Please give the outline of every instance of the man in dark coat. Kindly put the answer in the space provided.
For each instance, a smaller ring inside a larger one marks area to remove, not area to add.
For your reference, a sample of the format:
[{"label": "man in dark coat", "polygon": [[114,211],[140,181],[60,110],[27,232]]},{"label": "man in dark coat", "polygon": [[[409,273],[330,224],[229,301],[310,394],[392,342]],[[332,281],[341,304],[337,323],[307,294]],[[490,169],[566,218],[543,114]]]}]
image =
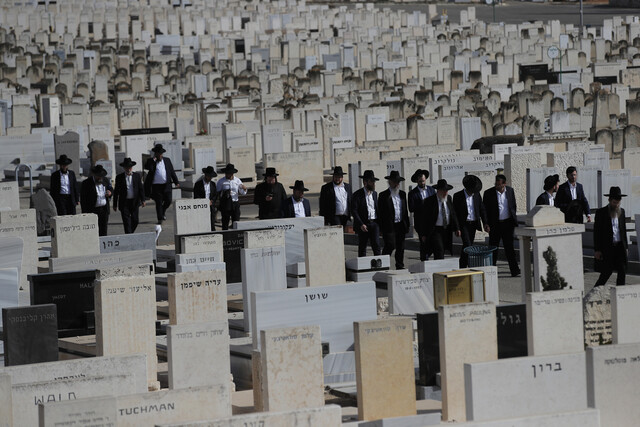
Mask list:
[{"label": "man in dark coat", "polygon": [[555,206],[561,209],[565,216],[565,221],[569,223],[583,223],[584,220],[583,215],[587,216],[587,222],[591,222],[591,218],[589,202],[586,198],[582,184],[577,182],[577,169],[573,166],[569,166],[566,171],[567,181],[559,186],[555,202]]},{"label": "man in dark coat", "polygon": [[125,234],[134,233],[139,223],[139,209],[140,205],[145,206],[145,198],[144,189],[141,177],[139,173],[133,171],[133,167],[137,163],[126,157],[120,165],[125,171],[116,176],[113,203],[113,208],[116,212],[119,205]]},{"label": "man in dark coat", "polygon": [[301,180],[296,180],[294,186],[288,187],[293,190],[293,195],[285,200],[283,207],[283,217],[287,218],[304,217],[311,217],[311,210],[309,201],[303,197],[305,191],[309,191],[304,186],[304,182]]},{"label": "man in dark coat", "polygon": [[74,172],[68,168],[72,161],[64,153],[55,161],[59,166],[59,170],[55,171],[51,176],[50,192],[56,206],[58,216],[65,215],[76,215],[76,205],[79,204],[79,197],[76,177]]},{"label": "man in dark coat", "polygon": [[210,210],[211,230],[215,231],[216,208],[215,206],[217,195],[216,185],[212,180],[212,178],[217,176],[217,174],[212,166],[208,166],[202,169],[203,177],[195,183],[193,194],[194,199],[208,199],[209,201]]},{"label": "man in dark coat", "polygon": [[82,213],[95,213],[98,217],[99,236],[106,236],[109,216],[109,200],[112,194],[113,189],[108,179],[106,179],[107,172],[101,165],[97,165],[91,168],[91,172],[92,176],[83,181],[81,187],[81,203]]},{"label": "man in dark coat", "polygon": [[418,235],[420,247],[420,260],[423,261],[427,260],[430,254],[428,251],[428,245],[425,239],[421,239],[424,234],[421,229],[421,223],[420,219],[422,215],[422,211],[425,200],[436,193],[435,189],[431,186],[426,185],[429,174],[428,170],[417,169],[411,178],[411,181],[417,184],[408,194],[408,206],[409,212],[413,213],[414,221],[414,229]]},{"label": "man in dark coat", "polygon": [[407,203],[406,193],[399,188],[400,182],[405,180],[400,176],[398,170],[392,170],[390,175],[385,177],[388,181],[389,185],[388,189],[381,192],[378,198],[378,213],[379,217],[378,221],[383,237],[384,246],[382,252],[383,255],[390,255],[395,249],[395,263],[396,269],[404,269],[404,248],[405,238],[410,226]]},{"label": "man in dark coat", "polygon": [[433,187],[437,193],[425,199],[424,203],[421,228],[424,233],[423,239],[429,244],[430,250],[434,255],[434,259],[444,259],[445,251],[447,248],[452,254],[452,232],[460,237],[460,229],[453,205],[451,196],[447,192],[453,188],[445,179],[440,179]]},{"label": "man in dark coat", "polygon": [[352,189],[349,183],[342,182],[345,174],[341,166],[334,166],[332,182],[323,185],[321,188],[319,203],[320,207],[319,215],[324,217],[325,225],[341,225],[344,227],[347,223],[351,215]]},{"label": "man in dark coat", "polygon": [[279,175],[274,167],[267,167],[264,176],[264,181],[256,186],[254,194],[254,204],[259,205],[259,211],[258,215],[259,219],[273,219],[282,217],[282,205],[287,197],[286,192],[282,184],[277,181],[277,176]]},{"label": "man in dark coat", "polygon": [[148,159],[144,167],[148,172],[144,182],[144,187],[145,195],[149,195],[154,201],[156,205],[156,211],[158,224],[161,224],[163,220],[166,220],[166,212],[172,202],[172,190],[171,181],[179,188],[179,182],[170,159],[162,156],[166,151],[161,144],[156,144],[152,150],[154,156]]},{"label": "man in dark coat", "polygon": [[594,230],[594,247],[595,251],[594,255],[596,262],[596,270],[601,272],[595,286],[600,286],[604,285],[612,274],[613,270],[617,270],[617,275],[616,286],[625,285],[626,274],[628,258],[627,253],[628,246],[626,225],[625,220],[625,210],[620,207],[622,197],[626,197],[616,185],[610,188],[609,194],[605,194],[609,199],[609,204],[597,210],[595,219]]},{"label": "man in dark coat", "polygon": [[[490,245],[498,247],[501,239],[503,244],[509,264],[510,271],[512,276],[518,276],[520,272],[514,248],[514,231],[517,226],[517,210],[515,194],[513,188],[506,185],[506,177],[500,173],[496,178],[494,187],[486,190],[484,193],[483,200],[487,214],[488,226]],[[493,263],[495,266],[497,262],[497,254],[494,252]]]},{"label": "man in dark coat", "polygon": [[482,187],[482,183],[479,178],[474,175],[466,175],[463,180],[463,185],[464,189],[455,193],[453,197],[453,204],[454,208],[460,228],[462,241],[462,247],[459,264],[460,268],[468,268],[468,254],[463,250],[467,247],[473,245],[475,239],[476,231],[482,231],[482,224],[487,228],[487,220],[486,211],[480,193]]},{"label": "man in dark coat", "polygon": [[558,191],[559,183],[559,175],[555,174],[546,177],[544,181],[544,192],[538,197],[536,201],[536,205],[546,205],[555,206],[555,199],[554,194]]},{"label": "man in dark coat", "polygon": [[380,255],[380,251],[379,234],[380,230],[377,222],[378,214],[377,216],[378,197],[375,188],[375,182],[379,180],[374,174],[373,170],[365,170],[364,174],[360,177],[363,181],[364,187],[353,193],[352,204],[353,223],[354,229],[358,235],[358,257],[366,256],[366,249],[368,240],[370,239],[373,255]]}]

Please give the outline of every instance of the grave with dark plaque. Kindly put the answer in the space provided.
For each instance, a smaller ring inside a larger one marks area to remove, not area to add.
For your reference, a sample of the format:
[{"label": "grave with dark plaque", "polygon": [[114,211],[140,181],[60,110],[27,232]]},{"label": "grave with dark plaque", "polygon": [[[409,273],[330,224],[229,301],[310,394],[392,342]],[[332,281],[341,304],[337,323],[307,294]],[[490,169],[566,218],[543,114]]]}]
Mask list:
[{"label": "grave with dark plaque", "polygon": [[418,339],[419,365],[419,384],[425,386],[432,386],[436,385],[436,376],[440,371],[439,349],[438,312],[429,312],[427,313],[421,313],[417,314]]},{"label": "grave with dark plaque", "polygon": [[51,304],[6,308],[2,308],[3,326],[4,356],[4,366],[10,366],[53,361],[58,361],[58,342],[56,304]]},{"label": "grave with dark plaque", "polygon": [[94,334],[95,330],[94,315],[94,281],[96,277],[96,270],[88,270],[57,273],[47,273],[27,276],[30,283],[30,296],[32,304],[55,304],[57,308],[57,326],[59,337]]}]

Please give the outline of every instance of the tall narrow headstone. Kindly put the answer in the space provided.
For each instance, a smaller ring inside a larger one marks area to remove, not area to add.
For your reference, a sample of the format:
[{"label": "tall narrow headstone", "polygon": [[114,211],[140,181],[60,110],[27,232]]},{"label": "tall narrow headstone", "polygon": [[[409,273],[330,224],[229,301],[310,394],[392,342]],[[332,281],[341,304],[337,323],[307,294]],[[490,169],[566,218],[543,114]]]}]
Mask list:
[{"label": "tall narrow headstone", "polygon": [[640,285],[629,285],[622,287],[611,287],[611,309],[612,331],[612,340],[614,344],[640,343],[640,328],[637,327],[640,325]]},{"label": "tall narrow headstone", "polygon": [[346,279],[343,230],[340,226],[304,230],[305,263],[307,287],[320,286],[344,283]]}]

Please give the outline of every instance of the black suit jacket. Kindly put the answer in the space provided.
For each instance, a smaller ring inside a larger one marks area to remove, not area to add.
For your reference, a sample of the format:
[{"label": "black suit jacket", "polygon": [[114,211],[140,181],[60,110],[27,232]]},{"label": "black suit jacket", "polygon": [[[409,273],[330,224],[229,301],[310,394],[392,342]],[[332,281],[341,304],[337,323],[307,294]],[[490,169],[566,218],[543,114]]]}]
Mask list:
[{"label": "black suit jacket", "polygon": [[[613,240],[613,232],[611,220],[608,210],[608,204],[596,211],[593,233],[594,233],[594,250],[602,253],[602,260],[594,260],[594,269],[601,272],[604,266],[614,266],[614,261],[613,256],[617,253],[614,251]],[[621,216],[618,222],[621,241],[625,249],[624,254],[626,263],[627,260],[627,248],[628,250],[626,223],[625,222],[626,215],[624,209],[621,208]]]},{"label": "black suit jacket", "polygon": [[[95,182],[93,177],[89,177],[82,182],[81,189],[81,207],[82,213],[92,213],[95,208],[95,206],[97,199],[97,192],[95,186]],[[103,178],[103,184],[106,190],[113,192],[113,189],[109,181],[105,178]],[[109,212],[109,201],[111,197],[106,197],[106,202],[107,212]]]},{"label": "black suit jacket", "polygon": [[[395,211],[389,188],[381,192],[378,198],[378,205],[377,209],[378,213],[378,223],[383,234],[384,233],[394,233]],[[407,200],[405,191],[399,190],[399,194],[401,203],[401,209],[400,218],[404,228],[404,235],[408,232],[410,225],[408,214]]]},{"label": "black suit jacket", "polygon": [[[352,202],[352,208],[351,212],[353,216],[353,225],[354,229],[358,232],[363,224],[365,225],[369,224],[368,214],[368,210],[366,200],[365,190],[366,189],[362,188],[353,193]],[[376,208],[376,218],[378,218],[377,205],[378,207],[378,196],[376,191],[373,191],[373,197],[374,205]]]},{"label": "black suit jacket", "polygon": [[[61,187],[61,171],[57,170],[51,175],[50,182],[50,193],[55,202],[59,199]],[[72,170],[68,170],[69,180],[70,194],[72,202],[74,205],[78,202],[79,198],[77,182],[75,174]]]},{"label": "black suit jacket", "polygon": [[[125,205],[127,198],[126,175],[124,172],[117,175],[115,181],[115,185],[113,197],[113,204],[114,208]],[[145,194],[141,177],[139,173],[133,171],[132,176],[132,183],[134,195],[134,206],[139,206],[145,199]]]},{"label": "black suit jacket", "polygon": [[[201,199],[206,198],[205,185],[204,179],[200,179],[195,183],[193,193],[193,199]],[[210,186],[210,192],[209,199],[212,203],[211,207],[216,205],[215,204],[217,198],[216,183],[211,180],[208,185]]]},{"label": "black suit jacket", "polygon": [[[319,203],[320,206],[319,211],[319,215],[324,217],[327,224],[327,218],[332,218],[335,216],[336,208],[336,201],[333,181],[323,185],[321,188]],[[352,188],[349,183],[343,183],[347,194],[347,208],[346,213],[347,217],[351,217],[352,197],[353,197]]]},{"label": "black suit jacket", "polygon": [[[537,197],[535,205],[549,205],[549,197],[547,192],[545,191]],[[554,201],[554,207],[555,205],[555,199]]]},{"label": "black suit jacket", "polygon": [[[144,168],[148,170],[144,183],[144,191],[147,196],[151,196],[151,190],[156,170],[156,162],[154,157],[148,159],[146,163]],[[177,185],[180,184],[170,159],[163,157],[162,161],[164,162],[166,173],[167,178],[165,192],[170,192],[172,188],[170,183],[172,182]]]},{"label": "black suit jacket", "polygon": [[[259,205],[259,211],[258,215],[259,219],[267,219],[282,218],[282,207],[287,197],[284,187],[281,183],[277,182],[272,186],[271,186],[264,181],[256,186],[254,193],[254,199],[253,203]],[[266,197],[270,194],[272,195],[272,201],[266,201]]]},{"label": "black suit jacket", "polygon": [[[465,190],[462,190],[455,193],[453,197],[453,204],[459,225],[466,223],[468,212]],[[475,226],[478,231],[482,231],[482,224],[487,224],[487,216],[485,206],[479,193],[474,193],[472,197],[473,199],[473,204],[475,219]]]},{"label": "black suit jacket", "polygon": [[[499,221],[499,211],[496,187],[493,187],[488,189],[484,192],[483,201],[486,211],[488,224],[491,228],[497,225]],[[517,209],[515,195],[513,188],[509,186],[506,186],[505,190],[511,216],[510,217],[514,227],[517,227]]]},{"label": "black suit jacket", "polygon": [[[562,212],[566,214],[570,203],[572,201],[569,183],[567,181],[559,186],[555,201],[555,206],[561,209]],[[589,216],[590,212],[590,207],[587,199],[586,198],[582,184],[576,182],[576,198],[582,205],[584,214]]]},{"label": "black suit jacket", "polygon": [[[424,233],[424,235],[428,236],[434,232],[440,209],[437,193],[424,200],[424,204],[422,216],[420,220],[422,224],[421,229]],[[453,204],[451,196],[447,194],[447,207],[449,211],[449,220],[448,229],[452,232],[460,231],[460,226],[458,220]]]},{"label": "black suit jacket", "polygon": [[[293,197],[288,197],[284,202],[282,207],[283,213],[283,218],[295,218],[295,210],[293,204]],[[309,201],[303,196],[302,201],[305,213],[305,217],[311,217],[311,210]]]},{"label": "black suit jacket", "polygon": [[424,200],[429,197],[435,194],[435,190],[430,186],[426,186],[427,196],[425,199],[422,199],[419,188],[420,187],[416,186],[408,193],[408,208],[410,213],[411,211],[414,215],[414,228],[420,237],[425,234],[422,231],[422,222],[420,219],[423,215],[422,211],[424,204]]}]

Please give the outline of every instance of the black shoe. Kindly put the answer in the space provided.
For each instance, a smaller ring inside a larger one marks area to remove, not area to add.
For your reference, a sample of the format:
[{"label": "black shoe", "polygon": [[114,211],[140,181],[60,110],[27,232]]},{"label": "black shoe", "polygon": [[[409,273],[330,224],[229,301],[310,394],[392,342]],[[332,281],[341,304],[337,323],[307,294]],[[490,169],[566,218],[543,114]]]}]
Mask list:
[{"label": "black shoe", "polygon": [[518,271],[514,272],[511,273],[512,278],[513,277],[517,277],[520,276],[521,272],[519,269]]}]

